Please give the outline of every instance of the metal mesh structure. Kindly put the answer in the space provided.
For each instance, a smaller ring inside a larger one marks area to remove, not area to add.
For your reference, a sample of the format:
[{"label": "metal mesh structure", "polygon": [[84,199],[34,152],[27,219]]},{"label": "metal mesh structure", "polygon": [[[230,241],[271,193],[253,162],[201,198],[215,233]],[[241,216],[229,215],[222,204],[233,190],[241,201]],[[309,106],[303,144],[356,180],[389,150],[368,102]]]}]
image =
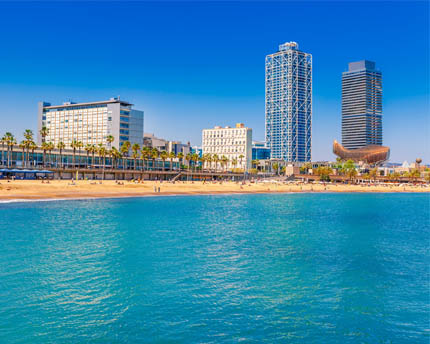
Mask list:
[{"label": "metal mesh structure", "polygon": [[390,150],[389,147],[382,146],[376,145],[369,145],[362,148],[356,149],[351,150],[344,147],[335,140],[333,144],[333,153],[340,157],[341,159],[346,160],[352,160],[355,162],[363,162],[372,165],[379,164],[389,159]]},{"label": "metal mesh structure", "polygon": [[271,151],[271,158],[281,159],[293,162],[311,161],[311,151],[312,103],[312,55],[299,51],[297,43],[289,42],[279,46],[279,52],[266,56],[266,142]]}]

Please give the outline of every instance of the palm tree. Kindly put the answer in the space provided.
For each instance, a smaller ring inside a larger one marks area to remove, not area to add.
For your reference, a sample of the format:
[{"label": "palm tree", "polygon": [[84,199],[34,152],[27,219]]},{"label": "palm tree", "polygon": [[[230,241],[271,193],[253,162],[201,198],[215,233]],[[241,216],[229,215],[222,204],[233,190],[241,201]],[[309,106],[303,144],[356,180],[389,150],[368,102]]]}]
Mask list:
[{"label": "palm tree", "polygon": [[25,139],[25,146],[27,153],[27,159],[25,165],[26,166],[28,166],[29,160],[29,152],[31,144],[33,141],[33,134],[32,130],[28,129],[26,129],[23,135]]},{"label": "palm tree", "polygon": [[132,156],[134,160],[134,169],[135,171],[137,167],[136,166],[136,161],[139,156],[140,146],[140,145],[136,143],[134,144],[133,144],[131,148],[133,153],[132,152]]},{"label": "palm tree", "polygon": [[75,162],[76,156],[75,158],[76,154],[76,151],[78,144],[77,140],[74,139],[71,143],[70,145],[73,150],[73,168],[77,167],[76,166]]},{"label": "palm tree", "polygon": [[91,151],[90,151],[92,155],[92,166],[94,169],[95,163],[95,153],[97,152],[97,148],[95,144],[91,144]]},{"label": "palm tree", "polygon": [[[242,161],[244,157],[245,156],[241,154],[240,156],[239,154],[239,160],[241,168],[242,166]],[[247,168],[243,168],[244,173],[246,169]]]},{"label": "palm tree", "polygon": [[166,151],[162,151],[160,154],[160,158],[162,159],[163,163],[162,170],[165,171],[165,162],[168,157],[168,153]]},{"label": "palm tree", "polygon": [[227,164],[228,164],[229,159],[224,155],[221,158],[221,164],[223,167],[224,172],[225,172]]},{"label": "palm tree", "polygon": [[43,126],[39,132],[42,138],[42,143],[45,142],[45,139],[48,134],[49,134],[49,129],[47,127]]},{"label": "palm tree", "polygon": [[114,147],[110,150],[110,152],[112,159],[112,169],[113,169],[117,168],[117,164],[120,158],[121,160],[122,156],[122,155],[119,150]]},{"label": "palm tree", "polygon": [[127,157],[129,152],[130,146],[131,145],[129,141],[125,141],[121,146],[120,150],[123,156],[123,169],[125,169],[125,157]]},{"label": "palm tree", "polygon": [[373,179],[371,180],[376,180],[376,179],[378,172],[377,168],[375,168],[369,171],[369,178]]},{"label": "palm tree", "polygon": [[212,156],[212,160],[215,164],[215,172],[217,172],[218,164],[219,160],[219,156],[217,154],[213,154]]},{"label": "palm tree", "polygon": [[13,147],[16,143],[16,140],[12,133],[8,132],[6,132],[5,137],[6,137],[7,151],[7,167],[10,167],[13,153]]},{"label": "palm tree", "polygon": [[106,153],[106,149],[101,143],[99,144],[98,153],[100,158],[102,158],[102,166],[103,170],[102,175],[102,179],[104,180],[105,161]]},{"label": "palm tree", "polygon": [[343,165],[341,171],[349,177],[350,181],[352,181],[355,177],[357,175],[357,171],[355,167],[355,164],[353,160],[347,160]]},{"label": "palm tree", "polygon": [[42,144],[41,148],[43,151],[43,167],[45,167],[46,163],[46,150],[47,152],[50,148],[50,145],[46,142],[42,142]]},{"label": "palm tree", "polygon": [[151,149],[148,147],[143,147],[141,153],[141,157],[143,161],[143,170],[145,170],[145,161],[148,161],[151,155]]},{"label": "palm tree", "polygon": [[201,163],[202,169],[203,172],[204,170],[204,168],[207,161],[207,157],[206,154],[203,154],[201,158],[199,159]]},{"label": "palm tree", "polygon": [[275,174],[278,175],[279,169],[279,163],[275,162],[274,164],[273,162],[272,169],[275,170]]},{"label": "palm tree", "polygon": [[22,140],[20,144],[19,145],[19,146],[22,150],[22,165],[24,168],[24,162],[26,161],[25,157],[26,141],[27,140]]},{"label": "palm tree", "polygon": [[159,152],[157,148],[153,148],[151,151],[151,156],[153,164],[152,165],[152,169],[155,170],[155,158],[156,160],[159,156]]},{"label": "palm tree", "polygon": [[232,161],[233,168],[236,169],[237,163],[238,165],[238,161],[237,158],[233,158]]},{"label": "palm tree", "polygon": [[114,137],[112,135],[108,135],[106,139],[107,143],[107,147],[110,148],[111,148],[111,146],[114,141]]},{"label": "palm tree", "polygon": [[177,156],[180,167],[180,169],[182,164],[183,166],[183,162],[184,156],[183,152],[179,152]]},{"label": "palm tree", "polygon": [[35,156],[34,151],[37,147],[38,149],[38,147],[35,142],[31,141],[33,142],[30,142],[30,147],[28,148],[32,151],[32,155],[33,165],[37,165],[35,163]]},{"label": "palm tree", "polygon": [[206,166],[207,166],[207,170],[210,172],[211,171],[213,158],[211,154],[209,153],[204,154],[205,158],[204,158],[207,163]]},{"label": "palm tree", "polygon": [[83,143],[80,141],[77,142],[78,154],[78,168],[80,168],[81,162],[81,148],[83,147]]},{"label": "palm tree", "polygon": [[52,153],[52,149],[56,148],[55,147],[53,143],[51,142],[49,142],[47,146],[48,148],[49,156],[49,160],[48,158],[49,162],[49,163],[51,167]]},{"label": "palm tree", "polygon": [[196,171],[197,163],[199,160],[199,155],[195,153],[193,154],[192,155],[192,160],[194,164],[194,171]]},{"label": "palm tree", "polygon": [[4,147],[7,143],[7,138],[5,134],[1,139],[0,141],[1,141],[2,148],[1,163],[2,167],[4,164],[5,159],[4,158],[4,154],[5,150]]},{"label": "palm tree", "polygon": [[173,167],[173,159],[177,158],[176,157],[176,154],[172,151],[168,153],[168,157],[170,161],[170,171],[172,171]]},{"label": "palm tree", "polygon": [[85,152],[86,150],[87,156],[86,163],[86,167],[88,170],[89,160],[89,155],[92,150],[92,145],[90,144],[86,144],[84,148]]},{"label": "palm tree", "polygon": [[57,149],[59,150],[60,162],[60,167],[63,167],[62,152],[64,148],[65,150],[65,144],[61,141],[57,143]]},{"label": "palm tree", "polygon": [[300,171],[308,173],[309,170],[312,169],[312,164],[309,162],[304,163],[300,168]]},{"label": "palm tree", "polygon": [[188,153],[185,158],[187,162],[187,166],[189,170],[190,168],[190,162],[192,159],[192,153]]}]

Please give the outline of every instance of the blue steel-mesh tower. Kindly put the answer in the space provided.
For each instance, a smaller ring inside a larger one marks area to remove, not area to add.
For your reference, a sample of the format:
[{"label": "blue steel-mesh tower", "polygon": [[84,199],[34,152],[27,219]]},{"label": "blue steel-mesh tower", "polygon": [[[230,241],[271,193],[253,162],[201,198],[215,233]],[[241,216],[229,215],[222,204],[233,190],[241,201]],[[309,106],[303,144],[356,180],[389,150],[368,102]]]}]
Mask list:
[{"label": "blue steel-mesh tower", "polygon": [[368,145],[382,145],[382,73],[375,69],[375,63],[367,60],[349,63],[349,69],[342,74],[342,145],[348,149],[355,149],[362,148]]},{"label": "blue steel-mesh tower", "polygon": [[265,69],[265,87],[266,101],[265,105],[266,121],[266,142],[271,151],[271,158],[284,160],[292,162],[305,162],[311,160],[311,151],[312,103],[312,55],[299,50],[297,42],[288,42],[279,46],[279,51],[266,56]]}]

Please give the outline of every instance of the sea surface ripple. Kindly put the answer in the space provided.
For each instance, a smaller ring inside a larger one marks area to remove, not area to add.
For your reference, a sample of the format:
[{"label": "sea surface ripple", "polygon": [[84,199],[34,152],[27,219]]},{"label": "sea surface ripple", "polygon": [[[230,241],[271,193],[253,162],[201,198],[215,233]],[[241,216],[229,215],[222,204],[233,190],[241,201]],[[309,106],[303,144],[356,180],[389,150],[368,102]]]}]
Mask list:
[{"label": "sea surface ripple", "polygon": [[0,204],[0,343],[247,343],[429,343],[430,215],[428,194],[262,194],[248,195],[187,196]]}]

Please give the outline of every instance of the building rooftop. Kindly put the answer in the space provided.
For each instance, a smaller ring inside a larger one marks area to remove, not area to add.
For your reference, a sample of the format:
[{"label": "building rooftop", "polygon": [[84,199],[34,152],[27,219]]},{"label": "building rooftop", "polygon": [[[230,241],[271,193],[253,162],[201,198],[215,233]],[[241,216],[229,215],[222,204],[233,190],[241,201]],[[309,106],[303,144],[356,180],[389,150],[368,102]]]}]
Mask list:
[{"label": "building rooftop", "polygon": [[110,98],[109,100],[92,102],[74,103],[76,102],[65,102],[61,105],[52,105],[49,103],[45,103],[44,102],[43,107],[47,109],[58,108],[63,108],[79,106],[95,105],[104,104],[119,103],[126,106],[130,106],[134,105],[130,103],[122,100],[121,101],[119,97],[115,98]]},{"label": "building rooftop", "polygon": [[279,45],[279,51],[296,50],[298,50],[298,43],[291,41],[292,42],[287,42],[283,44]]},{"label": "building rooftop", "polygon": [[352,72],[362,70],[371,70],[371,71],[375,70],[375,62],[370,61],[366,60],[362,60],[360,61],[348,63],[348,72]]}]

